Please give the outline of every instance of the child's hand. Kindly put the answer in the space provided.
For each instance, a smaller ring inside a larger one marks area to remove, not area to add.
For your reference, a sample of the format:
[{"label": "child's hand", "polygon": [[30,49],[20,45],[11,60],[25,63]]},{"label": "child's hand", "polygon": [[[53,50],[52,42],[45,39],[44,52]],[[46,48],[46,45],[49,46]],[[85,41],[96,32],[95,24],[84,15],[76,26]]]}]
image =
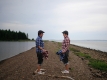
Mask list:
[{"label": "child's hand", "polygon": [[62,51],[63,55],[65,52]]},{"label": "child's hand", "polygon": [[41,51],[46,52],[46,50],[44,49]]},{"label": "child's hand", "polygon": [[62,53],[64,53],[63,49],[62,51],[61,49]]}]

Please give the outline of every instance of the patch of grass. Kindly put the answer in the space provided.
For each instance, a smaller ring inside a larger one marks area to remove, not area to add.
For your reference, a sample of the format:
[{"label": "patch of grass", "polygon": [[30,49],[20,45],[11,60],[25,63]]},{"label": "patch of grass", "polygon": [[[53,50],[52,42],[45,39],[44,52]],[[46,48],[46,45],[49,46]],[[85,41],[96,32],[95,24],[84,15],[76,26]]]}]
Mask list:
[{"label": "patch of grass", "polygon": [[59,42],[58,41],[58,45],[60,48],[62,44]]},{"label": "patch of grass", "polygon": [[92,57],[87,54],[83,53],[76,49],[72,48],[69,49],[75,53],[73,54],[75,54],[80,57],[85,57],[83,58],[89,59]]},{"label": "patch of grass", "polygon": [[80,52],[80,51],[73,48],[71,48],[69,49],[75,53],[73,54],[75,54],[80,57],[84,57],[85,59],[89,60],[89,65],[94,68],[99,70],[107,72],[107,63],[104,61],[99,60],[91,58],[92,57],[87,54]]},{"label": "patch of grass", "polygon": [[72,48],[70,48],[71,51],[76,52],[81,52],[79,50]]},{"label": "patch of grass", "polygon": [[57,43],[57,46],[55,50],[55,53],[59,51],[60,49],[61,51],[61,45],[63,45],[59,42],[55,42]]},{"label": "patch of grass", "polygon": [[69,68],[70,71],[73,71],[75,69],[73,68]]},{"label": "patch of grass", "polygon": [[48,42],[50,40],[43,40],[44,42]]},{"label": "patch of grass", "polygon": [[75,54],[80,57],[85,57],[83,58],[90,59],[92,57],[87,54],[85,54],[81,52],[76,52]]},{"label": "patch of grass", "polygon": [[54,51],[57,52],[61,49],[58,48]]},{"label": "patch of grass", "polygon": [[54,42],[56,41],[51,41]]},{"label": "patch of grass", "polygon": [[106,71],[107,73],[107,63],[104,61],[94,59],[90,59],[89,62],[90,60],[89,65],[96,69],[103,71]]}]

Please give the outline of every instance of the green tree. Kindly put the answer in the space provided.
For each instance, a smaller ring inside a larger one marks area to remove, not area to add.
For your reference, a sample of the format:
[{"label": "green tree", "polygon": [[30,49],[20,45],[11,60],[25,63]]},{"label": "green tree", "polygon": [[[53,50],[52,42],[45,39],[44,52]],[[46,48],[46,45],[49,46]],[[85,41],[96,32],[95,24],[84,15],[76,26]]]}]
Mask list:
[{"label": "green tree", "polygon": [[11,29],[7,30],[1,30],[0,28],[0,41],[11,41],[16,40],[14,41],[21,40],[27,40],[28,38],[28,32],[26,36],[26,33],[19,31],[20,32],[15,31],[17,32],[13,31],[9,30]]}]

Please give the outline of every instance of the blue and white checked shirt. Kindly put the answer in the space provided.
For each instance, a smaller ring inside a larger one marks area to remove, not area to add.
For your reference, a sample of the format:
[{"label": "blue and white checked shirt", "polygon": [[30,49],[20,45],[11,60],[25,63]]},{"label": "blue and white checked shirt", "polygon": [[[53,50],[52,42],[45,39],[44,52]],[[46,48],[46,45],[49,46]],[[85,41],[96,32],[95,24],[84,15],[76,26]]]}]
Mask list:
[{"label": "blue and white checked shirt", "polygon": [[36,52],[38,53],[42,53],[42,50],[37,47],[39,46],[43,48],[44,48],[44,43],[41,37],[39,35],[36,39]]}]

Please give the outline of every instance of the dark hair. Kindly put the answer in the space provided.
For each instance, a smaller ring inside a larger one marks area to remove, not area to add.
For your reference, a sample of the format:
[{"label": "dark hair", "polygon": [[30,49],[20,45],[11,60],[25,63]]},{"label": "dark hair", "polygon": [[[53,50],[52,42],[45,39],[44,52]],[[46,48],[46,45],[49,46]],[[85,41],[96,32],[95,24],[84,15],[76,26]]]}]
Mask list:
[{"label": "dark hair", "polygon": [[61,32],[64,34],[68,35],[68,31],[64,30],[66,31]]},{"label": "dark hair", "polygon": [[40,30],[38,32],[38,36],[42,33],[46,33],[44,31]]}]

